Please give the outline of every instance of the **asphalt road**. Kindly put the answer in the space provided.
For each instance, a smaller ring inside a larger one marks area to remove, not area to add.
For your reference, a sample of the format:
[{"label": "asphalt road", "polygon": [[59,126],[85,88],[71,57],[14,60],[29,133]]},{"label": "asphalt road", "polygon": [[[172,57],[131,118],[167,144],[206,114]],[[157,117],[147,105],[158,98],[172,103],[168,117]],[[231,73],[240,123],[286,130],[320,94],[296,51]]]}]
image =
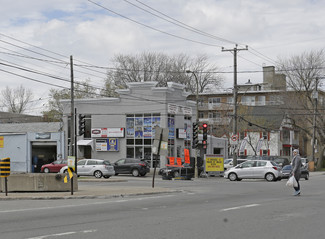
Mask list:
[{"label": "asphalt road", "polygon": [[[244,180],[240,182],[231,182],[222,178],[201,179],[193,181],[164,181],[159,178],[155,182],[157,186],[170,188],[181,189],[180,193],[150,195],[119,198],[101,199],[45,200],[23,200],[1,201],[0,208],[0,238],[13,239],[90,239],[110,238],[155,239],[175,238],[184,239],[200,238],[227,239],[237,238],[258,239],[285,238],[289,239],[324,238],[325,232],[324,224],[325,218],[325,209],[324,204],[325,192],[324,175],[311,176],[309,181],[301,180],[302,194],[299,198],[292,196],[293,190],[286,187],[284,180],[279,182],[268,182],[261,180]],[[131,185],[146,185],[151,186],[151,178],[147,177],[130,180],[120,183]],[[95,182],[84,182],[90,184]]]}]

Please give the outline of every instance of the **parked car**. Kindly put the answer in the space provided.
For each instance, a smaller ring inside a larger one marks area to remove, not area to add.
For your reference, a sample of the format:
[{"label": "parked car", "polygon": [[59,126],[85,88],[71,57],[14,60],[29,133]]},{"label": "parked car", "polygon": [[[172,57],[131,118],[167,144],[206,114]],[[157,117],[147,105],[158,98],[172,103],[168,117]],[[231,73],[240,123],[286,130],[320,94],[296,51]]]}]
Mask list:
[{"label": "parked car", "polygon": [[147,163],[146,162],[139,159],[129,158],[124,158],[120,159],[114,163],[115,175],[122,174],[131,174],[136,177],[139,176],[145,176],[149,171],[150,173],[150,169]]},{"label": "parked car", "polygon": [[41,172],[46,173],[58,173],[62,167],[67,166],[67,160],[65,159],[61,159],[59,160],[53,161],[53,162],[48,164],[42,165],[41,170]]},{"label": "parked car", "polygon": [[[292,169],[292,165],[287,165],[283,167],[281,171],[282,175],[282,178],[289,178],[290,173]],[[309,178],[309,174],[308,167],[301,167],[301,178],[305,178],[305,180],[308,180]]]},{"label": "parked car", "polygon": [[289,165],[290,163],[289,159],[284,157],[278,156],[271,156],[267,155],[263,155],[261,156],[247,156],[247,159],[250,160],[267,160],[272,161],[278,164],[279,166],[284,167],[285,165]]},{"label": "parked car", "polygon": [[[80,176],[94,176],[97,178],[102,178],[100,177],[108,178],[114,175],[115,175],[114,167],[111,164],[108,160],[96,159],[82,159],[84,160],[79,160],[77,163],[77,175]],[[68,166],[66,166],[61,168],[60,173],[66,173],[68,168]]]},{"label": "parked car", "polygon": [[[190,178],[193,178],[194,176],[194,168],[190,166],[186,166],[188,167],[168,167],[162,168],[158,171],[158,175],[159,175],[171,178],[183,176]],[[201,177],[203,177],[204,170],[204,166],[202,166],[198,168],[198,175]]]},{"label": "parked car", "polygon": [[309,158],[301,158],[302,164],[304,167],[308,167],[309,160],[307,159]]},{"label": "parked car", "polygon": [[[233,159],[231,158],[229,159],[224,160],[224,170],[226,170],[232,167],[233,167]],[[237,165],[242,163],[248,160],[244,159],[237,159]]]},{"label": "parked car", "polygon": [[240,164],[225,171],[224,176],[224,177],[229,179],[231,181],[239,181],[243,179],[265,179],[268,181],[272,181],[281,180],[281,167],[278,166],[275,162],[266,160],[247,160],[247,161]]}]

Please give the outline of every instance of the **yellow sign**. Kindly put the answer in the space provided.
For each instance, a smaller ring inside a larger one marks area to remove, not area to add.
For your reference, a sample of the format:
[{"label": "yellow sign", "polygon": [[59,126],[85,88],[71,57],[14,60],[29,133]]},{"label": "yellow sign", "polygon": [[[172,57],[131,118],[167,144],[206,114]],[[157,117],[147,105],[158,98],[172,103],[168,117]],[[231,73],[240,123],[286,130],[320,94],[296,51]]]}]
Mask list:
[{"label": "yellow sign", "polygon": [[0,148],[3,148],[4,146],[4,136],[0,136]]},{"label": "yellow sign", "polygon": [[64,178],[64,183],[66,183],[72,179],[73,175],[73,174],[70,168],[68,166],[67,173],[67,174]]},{"label": "yellow sign", "polygon": [[8,177],[10,174],[10,158],[4,158],[0,159],[0,177]]},{"label": "yellow sign", "polygon": [[205,171],[208,172],[220,172],[224,171],[224,158],[220,156],[212,155],[205,155]]}]

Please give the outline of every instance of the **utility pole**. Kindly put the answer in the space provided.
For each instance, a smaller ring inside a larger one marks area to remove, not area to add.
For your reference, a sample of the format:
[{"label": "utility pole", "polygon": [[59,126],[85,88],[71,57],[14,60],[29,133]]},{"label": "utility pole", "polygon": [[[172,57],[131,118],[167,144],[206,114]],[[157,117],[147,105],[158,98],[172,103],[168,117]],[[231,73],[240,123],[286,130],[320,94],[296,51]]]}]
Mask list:
[{"label": "utility pole", "polygon": [[[236,44],[235,48],[231,49],[224,49],[224,47],[222,47],[222,52],[227,51],[233,52],[234,56],[234,81],[233,98],[234,102],[233,119],[233,135],[237,135],[237,97],[238,93],[237,80],[237,52],[243,50],[248,50],[248,46],[245,47],[247,48],[236,48],[239,46]],[[237,146],[235,146],[233,153],[233,165],[236,166],[237,164]],[[240,138],[238,138],[237,143],[239,139]]]},{"label": "utility pole", "polygon": [[73,66],[73,58],[71,54],[70,59],[70,69],[71,87],[71,109],[70,126],[70,156],[72,156],[74,155],[75,139],[75,120],[74,103],[74,83]]},{"label": "utility pole", "polygon": [[316,129],[316,119],[317,107],[318,93],[317,89],[318,85],[318,77],[316,77],[316,83],[314,91],[312,93],[312,97],[314,100],[314,107],[313,123],[313,127],[312,144],[312,161],[315,162],[315,147]]},{"label": "utility pole", "polygon": [[[196,124],[198,128],[199,126],[199,113],[198,106],[199,88],[199,83],[198,78],[195,72],[194,71],[186,70],[186,73],[190,73],[194,75],[196,82]],[[197,147],[195,149],[195,157],[194,174],[194,178],[198,178],[198,167],[197,169],[198,162],[198,158],[197,158],[199,151]]]}]

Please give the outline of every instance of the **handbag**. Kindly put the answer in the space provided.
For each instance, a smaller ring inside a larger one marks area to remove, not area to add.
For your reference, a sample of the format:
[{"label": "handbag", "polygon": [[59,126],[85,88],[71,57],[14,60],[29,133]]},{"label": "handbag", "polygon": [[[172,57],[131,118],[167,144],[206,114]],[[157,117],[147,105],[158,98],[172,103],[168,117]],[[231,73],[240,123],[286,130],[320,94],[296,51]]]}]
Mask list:
[{"label": "handbag", "polygon": [[291,187],[297,187],[298,185],[298,184],[294,176],[290,176],[292,177],[289,177],[288,182],[287,180],[286,186]]}]

